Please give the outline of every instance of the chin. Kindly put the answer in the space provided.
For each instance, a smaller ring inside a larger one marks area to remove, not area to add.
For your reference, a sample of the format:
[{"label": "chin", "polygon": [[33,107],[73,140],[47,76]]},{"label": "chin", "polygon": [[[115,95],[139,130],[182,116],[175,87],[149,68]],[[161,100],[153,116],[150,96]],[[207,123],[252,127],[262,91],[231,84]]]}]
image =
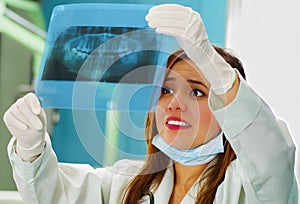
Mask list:
[{"label": "chin", "polygon": [[180,149],[192,149],[194,145],[192,144],[194,143],[185,143],[187,142],[186,137],[187,136],[183,136],[175,135],[177,136],[167,135],[168,136],[161,135],[166,142],[173,147]]}]

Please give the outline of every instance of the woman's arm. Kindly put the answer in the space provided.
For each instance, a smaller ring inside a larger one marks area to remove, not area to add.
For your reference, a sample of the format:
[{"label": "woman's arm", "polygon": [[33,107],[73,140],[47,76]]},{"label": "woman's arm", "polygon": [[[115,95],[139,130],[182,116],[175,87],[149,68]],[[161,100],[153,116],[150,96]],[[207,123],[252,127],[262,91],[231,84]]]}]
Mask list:
[{"label": "woman's arm", "polygon": [[216,96],[215,99],[216,100],[218,104],[219,102],[218,106],[222,107],[226,106],[232,102],[235,98],[237,95],[239,89],[240,81],[239,77],[237,75],[236,78],[233,83],[232,87],[225,93],[220,95],[214,95]]},{"label": "woman's arm", "polygon": [[[29,93],[22,98],[18,99],[5,113],[3,118],[6,125],[13,137],[8,147],[8,153],[13,171],[13,175],[19,192],[26,203],[104,203],[108,203],[110,198],[110,192],[112,187],[113,177],[119,173],[112,170],[113,167],[104,168],[95,170],[88,165],[63,164],[59,164],[55,155],[52,149],[50,138],[46,132],[47,126],[45,113],[41,106],[37,97],[33,93]],[[125,184],[120,182],[114,185],[114,191],[121,193],[121,189]]]},{"label": "woman's arm", "polygon": [[111,204],[120,203],[123,197],[124,189],[132,177],[137,174],[143,163],[138,161],[121,160],[116,162],[113,166],[95,169],[86,164],[76,164],[58,163],[56,156],[51,147],[50,137],[46,136],[46,144],[44,152],[32,163],[23,161],[15,152],[15,140],[13,137],[8,147],[8,152],[13,171],[14,179],[17,185],[20,194],[25,202],[31,204],[40,203],[46,204],[87,203]]},{"label": "woman's arm", "polygon": [[51,147],[51,143],[49,137],[46,137],[46,146],[44,151],[41,156],[32,163],[23,161],[15,152],[15,140],[13,137],[8,147],[9,158],[12,166],[14,179],[20,194],[25,203],[41,203],[46,204],[59,203],[63,204],[68,203],[105,203],[103,195],[101,194],[101,190],[110,189],[111,174],[102,175],[106,178],[100,182],[101,178],[93,168],[88,165],[69,165],[65,164],[59,165],[56,157]]},{"label": "woman's arm", "polygon": [[[210,104],[214,114],[237,156],[235,163],[237,171],[236,172],[242,181],[245,194],[245,199],[251,202],[252,197],[248,197],[254,192],[258,200],[262,203],[281,203],[296,204],[298,192],[294,174],[295,147],[287,129],[283,122],[278,121],[266,103],[249,87],[245,81],[241,79],[237,94],[231,102],[222,108],[218,108],[214,107],[215,101],[218,101],[218,97],[212,93],[210,97]],[[230,189],[225,190],[228,194]]]},{"label": "woman's arm", "polygon": [[20,193],[26,203],[75,203],[79,201],[93,201],[89,199],[97,200],[101,201],[101,189],[109,188],[111,174],[107,174],[102,182],[99,181],[101,177],[96,174],[92,168],[87,166],[75,168],[66,169],[59,167],[56,157],[51,147],[51,143],[48,135],[46,132],[46,116],[44,111],[40,105],[38,98],[33,93],[29,93],[15,102],[5,113],[3,118],[6,125],[13,137],[8,147],[8,152],[13,170],[13,175]]}]

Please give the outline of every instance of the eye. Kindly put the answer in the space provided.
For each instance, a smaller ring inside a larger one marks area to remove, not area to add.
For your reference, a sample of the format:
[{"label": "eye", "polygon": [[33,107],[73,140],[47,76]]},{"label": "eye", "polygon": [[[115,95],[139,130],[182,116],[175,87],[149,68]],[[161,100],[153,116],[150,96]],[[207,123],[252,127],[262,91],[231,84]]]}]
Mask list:
[{"label": "eye", "polygon": [[161,91],[161,95],[172,94],[175,92],[171,89],[166,87],[162,87]]},{"label": "eye", "polygon": [[197,89],[193,89],[190,94],[193,96],[198,97],[204,96],[205,95],[201,90]]}]

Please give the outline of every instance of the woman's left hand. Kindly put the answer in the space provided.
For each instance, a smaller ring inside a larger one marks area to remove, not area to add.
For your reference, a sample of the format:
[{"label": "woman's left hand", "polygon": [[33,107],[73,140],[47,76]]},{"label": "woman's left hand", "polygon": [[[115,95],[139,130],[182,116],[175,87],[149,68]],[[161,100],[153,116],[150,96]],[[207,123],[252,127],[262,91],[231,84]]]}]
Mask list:
[{"label": "woman's left hand", "polygon": [[232,86],[236,78],[236,73],[231,67],[215,50],[210,43],[200,14],[194,11],[190,8],[175,4],[163,4],[161,5],[155,6],[150,9],[146,17],[149,27],[154,28],[159,33],[174,36],[191,60],[195,62],[209,82],[210,82],[212,90],[218,95],[225,94]]}]

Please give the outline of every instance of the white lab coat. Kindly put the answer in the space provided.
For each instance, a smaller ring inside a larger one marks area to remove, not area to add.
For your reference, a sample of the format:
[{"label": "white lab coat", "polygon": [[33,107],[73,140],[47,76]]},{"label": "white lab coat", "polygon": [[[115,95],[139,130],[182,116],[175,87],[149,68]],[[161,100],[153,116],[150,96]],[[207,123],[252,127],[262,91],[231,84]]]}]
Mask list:
[{"label": "white lab coat", "polygon": [[[210,93],[209,102],[212,110],[227,138],[230,142],[238,158],[232,162],[228,168],[224,180],[217,190],[215,204],[256,204],[261,203],[284,204],[297,204],[298,196],[297,186],[294,175],[294,164],[295,148],[286,126],[282,121],[277,121],[265,102],[241,79],[238,95],[232,103],[225,107],[220,107],[215,96]],[[121,160],[111,167],[94,169],[88,165],[78,164],[65,164],[59,163],[51,147],[50,139],[47,137],[45,152],[33,163],[24,162],[14,153],[15,142],[13,138],[8,147],[8,151],[15,179],[19,192],[26,203],[31,204],[39,203],[48,204],[58,203],[63,204],[101,204],[121,204],[125,187],[136,174],[143,163],[142,161]],[[172,192],[173,182],[173,167],[170,166],[157,190],[153,193],[156,204],[164,204],[168,202]],[[193,204],[198,190],[193,186],[183,200],[182,204]]]}]

